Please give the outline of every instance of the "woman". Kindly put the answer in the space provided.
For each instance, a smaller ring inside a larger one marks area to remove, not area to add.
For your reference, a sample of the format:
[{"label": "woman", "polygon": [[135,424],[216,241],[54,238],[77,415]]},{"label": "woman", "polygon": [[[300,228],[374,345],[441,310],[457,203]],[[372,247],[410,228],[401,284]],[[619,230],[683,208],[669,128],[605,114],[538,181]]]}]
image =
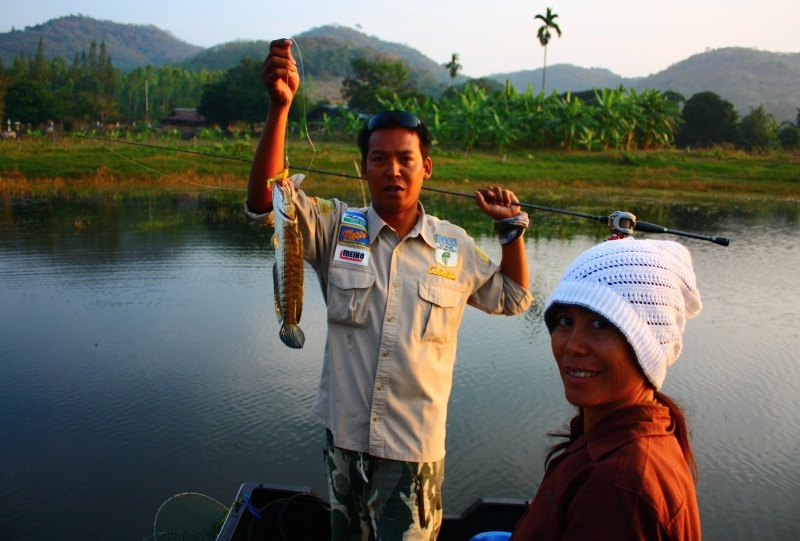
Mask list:
[{"label": "woman", "polygon": [[546,473],[532,503],[515,528],[511,540],[657,539],[690,540],[702,538],[695,491],[696,469],[683,413],[673,400],[660,392],[668,367],[680,356],[685,321],[697,315],[702,307],[689,252],[682,245],[669,241],[625,239],[609,241],[587,250],[573,262],[546,303],[544,318],[551,335],[551,345],[568,401],[578,407],[578,414],[570,423],[568,439],[551,448],[545,461]]}]

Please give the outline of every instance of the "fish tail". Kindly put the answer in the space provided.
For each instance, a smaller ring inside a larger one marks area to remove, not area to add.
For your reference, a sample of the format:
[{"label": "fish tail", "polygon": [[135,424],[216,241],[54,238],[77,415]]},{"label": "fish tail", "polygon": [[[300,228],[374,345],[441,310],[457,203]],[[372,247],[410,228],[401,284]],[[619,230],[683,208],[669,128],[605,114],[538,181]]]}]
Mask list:
[{"label": "fish tail", "polygon": [[291,348],[300,349],[303,347],[305,338],[302,329],[297,325],[289,325],[283,324],[280,330],[280,337],[284,344]]}]

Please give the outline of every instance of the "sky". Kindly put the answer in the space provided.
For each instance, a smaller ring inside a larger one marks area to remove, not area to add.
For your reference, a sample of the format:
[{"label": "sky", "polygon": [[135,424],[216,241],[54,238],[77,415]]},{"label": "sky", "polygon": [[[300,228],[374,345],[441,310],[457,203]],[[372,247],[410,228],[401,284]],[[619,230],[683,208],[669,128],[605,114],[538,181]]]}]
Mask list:
[{"label": "sky", "polygon": [[470,78],[542,67],[544,52],[535,35],[542,22],[533,18],[551,7],[563,36],[554,35],[547,49],[547,65],[570,64],[586,68],[605,68],[624,77],[644,77],[706,50],[727,47],[746,47],[775,52],[800,52],[800,0],[603,0],[349,0],[222,0],[139,0],[131,2],[88,0],[1,0],[0,32],[19,30],[67,15],[79,15],[126,24],[151,24],[190,44],[207,47],[236,40],[269,40],[296,35],[315,27],[332,24],[350,27],[385,41],[408,45],[440,64],[447,63],[456,52],[464,74]]}]

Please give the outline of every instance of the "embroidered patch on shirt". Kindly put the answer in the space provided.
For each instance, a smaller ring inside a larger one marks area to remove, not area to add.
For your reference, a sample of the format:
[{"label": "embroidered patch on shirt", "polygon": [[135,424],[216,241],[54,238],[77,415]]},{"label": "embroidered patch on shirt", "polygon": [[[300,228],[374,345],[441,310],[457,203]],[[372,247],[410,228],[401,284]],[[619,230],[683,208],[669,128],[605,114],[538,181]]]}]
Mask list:
[{"label": "embroidered patch on shirt", "polygon": [[362,266],[367,266],[369,262],[369,237],[367,229],[367,224],[366,215],[362,212],[350,210],[346,210],[342,217],[342,222],[340,227],[334,256],[334,260]]},{"label": "embroidered patch on shirt", "polygon": [[315,197],[310,198],[313,200],[322,216],[327,216],[331,214],[335,211],[335,204],[331,200]]},{"label": "embroidered patch on shirt", "polygon": [[343,215],[342,220],[342,224],[349,224],[355,226],[364,230],[367,230],[367,220],[365,214],[358,211],[350,210],[346,210]]},{"label": "embroidered patch on shirt", "polygon": [[334,259],[336,261],[359,265],[362,266],[368,266],[370,252],[368,250],[352,247],[340,244],[337,244]]},{"label": "embroidered patch on shirt", "polygon": [[441,268],[436,265],[432,265],[428,270],[429,274],[439,276],[451,280],[455,280],[456,278],[455,274],[451,271]]},{"label": "embroidered patch on shirt", "polygon": [[436,246],[435,253],[435,262],[445,267],[452,267],[457,266],[458,261],[457,252],[457,239],[453,237],[448,237],[440,234],[436,234],[435,239]]},{"label": "embroidered patch on shirt", "polygon": [[369,238],[366,230],[359,228],[342,225],[339,232],[338,242],[346,245],[368,249],[369,247]]}]

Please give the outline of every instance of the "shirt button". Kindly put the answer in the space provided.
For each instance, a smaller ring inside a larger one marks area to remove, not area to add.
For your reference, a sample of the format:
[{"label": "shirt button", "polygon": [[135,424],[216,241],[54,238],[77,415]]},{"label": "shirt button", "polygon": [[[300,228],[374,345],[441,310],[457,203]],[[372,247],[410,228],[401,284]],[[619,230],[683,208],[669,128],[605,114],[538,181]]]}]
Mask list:
[{"label": "shirt button", "polygon": [[394,288],[398,287],[398,283],[395,281],[396,282],[392,282],[394,283],[392,284]]},{"label": "shirt button", "polygon": [[393,316],[389,316],[388,318],[388,322],[393,322],[395,318]]},{"label": "shirt button", "polygon": [[388,350],[383,352],[383,357],[387,357],[391,354],[390,353]]},{"label": "shirt button", "polygon": [[376,416],[376,417],[373,418],[374,423],[375,422],[379,422],[380,420],[380,418]]},{"label": "shirt button", "polygon": [[384,386],[381,384],[379,384],[377,388],[379,390],[383,390]]}]

